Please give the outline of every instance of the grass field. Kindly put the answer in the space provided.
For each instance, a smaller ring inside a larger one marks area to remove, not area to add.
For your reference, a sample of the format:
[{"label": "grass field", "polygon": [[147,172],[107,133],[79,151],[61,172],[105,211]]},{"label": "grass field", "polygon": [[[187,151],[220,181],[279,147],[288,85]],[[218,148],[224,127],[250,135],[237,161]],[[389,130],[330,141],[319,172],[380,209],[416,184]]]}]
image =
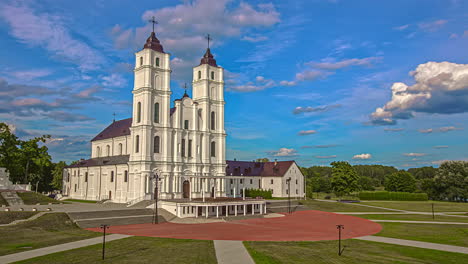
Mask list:
[{"label": "grass field", "polygon": [[82,263],[86,264],[91,263],[171,263],[216,264],[217,262],[213,242],[201,240],[184,240],[163,238],[143,237],[131,237],[106,243],[106,258],[103,262],[101,259],[101,251],[102,247],[100,244],[77,249],[48,255],[31,259],[16,263]]},{"label": "grass field", "polygon": [[356,205],[352,203],[329,202],[318,201],[314,200],[301,200],[300,202],[304,205],[305,205],[312,210],[316,210],[332,212],[390,212],[390,211],[382,209],[368,207]]},{"label": "grass field", "polygon": [[379,236],[395,238],[428,242],[467,247],[468,247],[468,226],[464,225],[451,225],[429,224],[419,224],[397,223],[380,223],[384,229],[375,236]]},{"label": "grass field", "polygon": [[65,213],[49,213],[51,214],[46,214],[34,220],[21,223],[12,226],[0,227],[0,255],[5,255],[48,246],[55,245],[88,238],[99,236],[99,233],[83,230],[76,226],[68,217]]},{"label": "grass field", "polygon": [[3,205],[8,206],[8,204],[1,194],[0,195],[0,206]]},{"label": "grass field", "polygon": [[66,199],[65,201],[69,202],[73,202],[88,203],[97,203],[97,201],[86,200],[74,199]]},{"label": "grass field", "polygon": [[18,196],[23,200],[24,204],[29,205],[34,205],[39,203],[41,204],[56,203],[60,203],[60,201],[56,200],[41,194],[33,192],[17,192]]},{"label": "grass field", "polygon": [[[468,217],[456,217],[436,215],[434,220],[431,215],[408,214],[370,214],[368,215],[354,215],[354,216],[368,219],[377,220],[398,220],[421,221],[425,221],[448,222],[461,222],[466,223],[468,224]],[[468,225],[466,226],[468,229]]]},{"label": "grass field", "polygon": [[434,212],[468,212],[468,203],[445,202],[437,201],[362,201],[361,204],[384,207],[389,208],[402,210],[422,212],[432,212],[432,204],[434,204]]},{"label": "grass field", "polygon": [[16,220],[25,219],[26,219],[36,214],[38,212],[0,212],[0,224],[8,224]]},{"label": "grass field", "polygon": [[355,240],[344,240],[343,243],[346,247],[342,256],[338,256],[337,251],[338,241],[304,242],[244,242],[256,264],[297,264],[304,263],[325,264],[332,263],[336,264],[340,263],[347,264],[362,264],[366,263],[379,264],[410,263],[457,264],[466,262],[466,254],[454,253],[425,249],[365,241]]}]

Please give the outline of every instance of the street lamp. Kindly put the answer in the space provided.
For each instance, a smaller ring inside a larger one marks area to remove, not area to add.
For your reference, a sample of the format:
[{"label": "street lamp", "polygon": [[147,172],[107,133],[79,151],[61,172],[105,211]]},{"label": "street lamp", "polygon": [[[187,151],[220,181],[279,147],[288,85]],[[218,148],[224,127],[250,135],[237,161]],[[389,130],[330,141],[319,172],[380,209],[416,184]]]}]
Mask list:
[{"label": "street lamp", "polygon": [[291,208],[290,193],[290,186],[291,178],[290,176],[287,180],[286,178],[286,182],[288,185],[288,213],[291,214]]},{"label": "street lamp", "polygon": [[152,175],[151,180],[153,180],[155,184],[154,191],[154,209],[153,220],[153,224],[159,224],[158,215],[158,205],[157,207],[158,199],[158,193],[159,177],[157,173],[155,172],[153,172],[153,177]]},{"label": "street lamp", "polygon": [[105,241],[106,237],[106,230],[110,227],[106,224],[101,224],[100,228],[103,229],[103,235],[102,252],[102,260],[106,259],[105,258],[105,245],[106,239]]},{"label": "street lamp", "polygon": [[341,256],[342,252],[343,252],[345,247],[343,247],[342,251],[341,248],[341,230],[344,229],[344,225],[337,225],[337,229],[339,230],[339,240],[338,255]]}]

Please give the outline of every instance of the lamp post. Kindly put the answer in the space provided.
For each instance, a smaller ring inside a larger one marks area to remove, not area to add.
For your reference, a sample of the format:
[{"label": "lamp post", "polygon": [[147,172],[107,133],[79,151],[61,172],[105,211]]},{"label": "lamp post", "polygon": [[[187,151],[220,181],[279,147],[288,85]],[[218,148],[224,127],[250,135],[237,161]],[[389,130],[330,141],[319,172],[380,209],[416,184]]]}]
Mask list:
[{"label": "lamp post", "polygon": [[109,227],[107,224],[103,224],[99,227],[102,229],[103,229],[103,239],[102,254],[102,260],[106,259],[105,258],[105,243],[106,233],[106,229],[110,228]]},{"label": "lamp post", "polygon": [[154,209],[153,220],[153,224],[159,224],[158,215],[158,205],[157,207],[158,199],[158,192],[159,178],[157,173],[155,172],[153,172],[153,174],[152,181],[153,179],[155,184],[154,191]]},{"label": "lamp post", "polygon": [[291,208],[290,193],[290,186],[291,178],[290,176],[287,180],[286,178],[286,182],[288,185],[288,213],[291,214]]},{"label": "lamp post", "polygon": [[344,229],[344,225],[337,225],[337,229],[339,230],[339,241],[338,254],[340,257],[343,251],[344,251],[344,246],[342,251],[341,249],[341,230]]}]

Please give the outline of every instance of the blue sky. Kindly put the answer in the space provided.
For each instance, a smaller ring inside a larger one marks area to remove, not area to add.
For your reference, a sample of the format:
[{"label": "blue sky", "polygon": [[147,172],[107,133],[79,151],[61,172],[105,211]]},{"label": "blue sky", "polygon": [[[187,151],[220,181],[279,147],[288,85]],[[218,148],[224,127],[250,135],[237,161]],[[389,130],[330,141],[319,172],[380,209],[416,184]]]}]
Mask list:
[{"label": "blue sky", "polygon": [[112,122],[114,111],[118,120],[131,117],[134,52],[141,49],[151,30],[147,20],[154,15],[159,22],[155,31],[166,52],[171,53],[173,100],[183,95],[182,83],[191,81],[191,67],[197,66],[206,46],[205,34],[210,33],[213,38],[212,50],[218,63],[226,70],[226,104],[227,158],[247,160],[263,157],[282,160],[294,159],[302,166],[325,165],[335,160],[346,160],[356,164],[385,164],[402,168],[438,165],[443,160],[467,160],[468,138],[468,51],[468,0],[405,0],[383,1],[361,0],[247,1],[220,0],[173,1],[1,1],[0,10],[0,121],[7,122],[18,135],[25,138],[41,134],[51,134],[53,138],[48,144],[54,160],[70,161],[89,157],[91,138]]}]

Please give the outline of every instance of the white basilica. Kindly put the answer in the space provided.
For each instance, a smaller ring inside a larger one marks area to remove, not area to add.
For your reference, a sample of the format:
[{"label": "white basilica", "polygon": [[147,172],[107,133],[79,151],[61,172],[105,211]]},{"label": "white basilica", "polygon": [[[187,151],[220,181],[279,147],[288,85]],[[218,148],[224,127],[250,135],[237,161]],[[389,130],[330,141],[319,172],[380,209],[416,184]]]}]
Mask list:
[{"label": "white basilica", "polygon": [[71,198],[91,200],[109,200],[119,203],[135,203],[140,201],[153,199],[157,186],[159,199],[188,199],[206,197],[240,197],[244,189],[248,188],[272,190],[275,197],[304,197],[305,191],[304,177],[294,161],[261,162],[226,161],[225,153],[226,149],[224,122],[224,85],[223,68],[218,66],[208,47],[199,65],[193,67],[192,98],[185,93],[182,98],[176,99],[171,108],[171,96],[170,79],[171,75],[170,54],[165,52],[160,42],[152,31],[142,50],[135,54],[133,101],[133,118],[115,121],[91,140],[92,146],[91,159],[82,160],[64,169],[63,194]]}]

